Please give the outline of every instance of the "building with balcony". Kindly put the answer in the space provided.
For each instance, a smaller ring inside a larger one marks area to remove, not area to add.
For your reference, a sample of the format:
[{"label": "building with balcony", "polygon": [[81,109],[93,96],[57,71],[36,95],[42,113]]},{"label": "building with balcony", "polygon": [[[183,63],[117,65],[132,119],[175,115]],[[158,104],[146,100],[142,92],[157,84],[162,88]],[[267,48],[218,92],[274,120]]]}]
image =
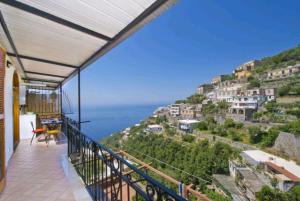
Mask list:
[{"label": "building with balcony", "polygon": [[196,116],[196,106],[194,105],[189,105],[185,104],[181,106],[180,113],[180,118],[183,119],[194,119]]},{"label": "building with balcony", "polygon": [[168,106],[169,108],[169,112],[172,117],[178,117],[180,115],[181,107],[182,104],[173,104]]},{"label": "building with balcony", "polygon": [[[81,120],[81,71],[98,59],[174,4],[174,0],[144,0],[142,6],[131,1],[123,0],[117,7],[109,1],[88,1],[84,3],[75,0],[70,6],[68,1],[1,1],[0,6],[0,19],[1,23],[0,34],[0,200],[125,200],[140,199],[151,200],[155,197],[176,200],[187,200],[174,191],[154,179],[140,168],[135,166],[128,160],[90,138],[81,131],[81,124],[85,122]],[[63,87],[72,78],[77,79],[78,93],[78,119],[73,120],[65,115],[63,102],[65,98]],[[138,175],[139,181],[131,175]]]}]

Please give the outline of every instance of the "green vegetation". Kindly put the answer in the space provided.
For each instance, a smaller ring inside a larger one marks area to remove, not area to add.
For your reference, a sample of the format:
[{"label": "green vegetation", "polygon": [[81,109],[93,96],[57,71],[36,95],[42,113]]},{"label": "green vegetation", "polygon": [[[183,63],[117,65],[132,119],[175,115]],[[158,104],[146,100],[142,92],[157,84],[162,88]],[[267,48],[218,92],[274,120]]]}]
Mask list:
[{"label": "green vegetation", "polygon": [[231,74],[223,75],[223,81],[234,80],[236,78],[234,74],[233,73]]},{"label": "green vegetation", "polygon": [[248,132],[250,139],[251,140],[249,140],[251,144],[257,144],[262,146],[263,147],[272,147],[275,142],[275,141],[279,134],[279,132],[276,128],[272,128],[267,131],[265,131],[261,130],[261,128],[257,126],[249,126],[248,128]]},{"label": "green vegetation", "polygon": [[157,116],[155,121],[157,121],[154,123],[158,124],[162,124],[161,123],[167,122],[167,117],[165,115],[159,116],[161,115]]},{"label": "green vegetation", "polygon": [[249,84],[247,88],[249,89],[258,88],[259,88],[261,84],[260,83],[258,79],[251,76],[247,78],[249,79],[248,80]]},{"label": "green vegetation", "polygon": [[[202,180],[192,177],[182,172],[177,171],[165,164],[154,161],[150,158],[144,156],[148,155],[187,172],[205,180],[211,181],[211,175],[215,173],[228,174],[228,159],[236,153],[229,145],[221,143],[217,143],[213,146],[209,145],[208,141],[204,141],[199,143],[193,143],[189,146],[185,146],[182,144],[169,139],[165,139],[163,136],[157,135],[135,135],[127,140],[123,145],[123,149],[127,150],[131,154],[147,162],[151,162],[156,168],[161,169],[167,172],[172,172],[172,175],[179,180],[181,180],[185,183],[192,183],[200,187],[204,187],[204,184]],[[138,149],[138,152],[134,151]]]},{"label": "green vegetation", "polygon": [[178,104],[182,103],[189,104],[201,104],[203,101],[204,100],[206,99],[206,96],[199,94],[196,94],[192,95],[186,98],[188,99],[184,100],[178,100],[174,103]]},{"label": "green vegetation", "polygon": [[284,125],[280,127],[280,131],[281,130],[285,132],[288,132],[296,135],[300,135],[300,119],[297,119],[297,120],[290,122],[289,122]]},{"label": "green vegetation", "polygon": [[219,114],[224,116],[230,106],[230,104],[224,100],[223,100],[221,101],[220,101],[216,103],[209,102],[205,105],[203,105],[202,112],[203,115],[205,116],[209,116]]},{"label": "green vegetation", "polygon": [[300,201],[300,185],[299,185],[295,187],[289,192],[283,192],[277,189],[271,189],[270,187],[266,186],[263,187],[260,192],[258,192],[256,196],[257,196],[258,201]]},{"label": "green vegetation", "polygon": [[[130,137],[120,145],[115,145],[120,141],[115,136],[109,137],[113,139],[102,141],[108,146],[114,149],[119,149],[121,148],[136,157],[148,163],[152,161],[152,166],[181,181],[186,184],[193,184],[203,192],[206,192],[211,199],[218,201],[229,201],[231,199],[215,193],[206,188],[206,185],[211,183],[212,179],[211,175],[216,173],[221,174],[229,174],[228,163],[229,158],[238,156],[238,152],[228,145],[219,142],[213,145],[209,144],[207,140],[199,142],[195,142],[195,137],[191,135],[183,135],[182,138],[184,142],[188,142],[191,144],[181,143],[170,139],[166,139],[163,135],[143,134],[136,134],[141,132],[140,127],[134,132],[138,133],[131,133]],[[148,174],[171,188],[176,189],[176,187],[160,177],[150,172]],[[179,172],[178,169],[184,170]],[[117,143],[112,141],[117,140]],[[168,129],[173,129],[169,127]],[[154,158],[158,160],[153,160]]]},{"label": "green vegetation", "polygon": [[300,84],[297,82],[290,82],[286,84],[278,89],[278,95],[281,96],[294,95],[298,95],[296,96],[300,95]]},{"label": "green vegetation", "polygon": [[264,58],[262,59],[260,64],[256,69],[255,71],[260,74],[261,73],[266,72],[273,69],[284,67],[291,65],[294,65],[300,62],[300,45],[299,45],[296,47],[282,52],[276,55],[269,57]]},{"label": "green vegetation", "polygon": [[193,143],[191,142],[195,141],[195,136],[187,134],[182,136],[182,139],[184,142]]}]

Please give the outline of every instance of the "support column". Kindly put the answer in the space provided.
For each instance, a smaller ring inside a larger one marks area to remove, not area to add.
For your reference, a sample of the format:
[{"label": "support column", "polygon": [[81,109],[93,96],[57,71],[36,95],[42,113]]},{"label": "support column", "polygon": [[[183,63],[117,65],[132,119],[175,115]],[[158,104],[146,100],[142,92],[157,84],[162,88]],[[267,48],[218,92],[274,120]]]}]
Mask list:
[{"label": "support column", "polygon": [[80,71],[80,67],[78,70],[78,122],[79,130],[81,130],[81,84]]},{"label": "support column", "polygon": [[59,101],[60,106],[60,110],[61,118],[63,114],[62,103],[62,95],[63,97],[62,90],[62,84],[60,84],[59,89],[60,98],[59,96],[60,100]]}]

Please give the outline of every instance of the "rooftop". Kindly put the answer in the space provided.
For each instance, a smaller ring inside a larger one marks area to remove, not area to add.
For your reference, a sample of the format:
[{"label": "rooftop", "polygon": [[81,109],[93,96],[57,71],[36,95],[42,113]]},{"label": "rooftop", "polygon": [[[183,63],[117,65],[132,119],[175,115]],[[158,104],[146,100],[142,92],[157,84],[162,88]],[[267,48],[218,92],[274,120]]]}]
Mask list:
[{"label": "rooftop", "polygon": [[193,120],[187,119],[183,120],[179,120],[179,123],[186,124],[200,123],[198,122],[200,121],[196,120],[191,119]]},{"label": "rooftop", "polygon": [[273,164],[282,168],[283,168],[299,178],[300,178],[300,166],[298,165],[293,161],[289,161],[274,155],[264,152],[260,150],[246,150],[248,151],[243,151],[240,155],[250,163],[254,165],[256,165],[259,163],[271,162]]},{"label": "rooftop", "polygon": [[[265,164],[269,167],[273,169],[283,175],[288,178],[292,181],[300,182],[300,178],[295,175],[287,170],[283,167],[277,165],[272,162],[267,162],[263,163]],[[280,177],[283,179],[285,179],[282,176]]]}]

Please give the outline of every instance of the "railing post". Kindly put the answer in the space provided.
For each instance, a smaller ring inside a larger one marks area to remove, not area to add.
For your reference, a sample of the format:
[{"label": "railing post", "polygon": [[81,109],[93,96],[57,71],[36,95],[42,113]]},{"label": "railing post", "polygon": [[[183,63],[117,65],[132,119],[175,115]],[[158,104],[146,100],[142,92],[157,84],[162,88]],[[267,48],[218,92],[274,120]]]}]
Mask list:
[{"label": "railing post", "polygon": [[80,71],[80,67],[78,70],[78,128],[80,132],[81,129],[81,80]]},{"label": "railing post", "polygon": [[61,118],[62,120],[62,115],[63,111],[62,106],[62,84],[60,84],[59,89],[60,97],[59,95],[60,101],[59,99],[60,105],[60,112]]}]

